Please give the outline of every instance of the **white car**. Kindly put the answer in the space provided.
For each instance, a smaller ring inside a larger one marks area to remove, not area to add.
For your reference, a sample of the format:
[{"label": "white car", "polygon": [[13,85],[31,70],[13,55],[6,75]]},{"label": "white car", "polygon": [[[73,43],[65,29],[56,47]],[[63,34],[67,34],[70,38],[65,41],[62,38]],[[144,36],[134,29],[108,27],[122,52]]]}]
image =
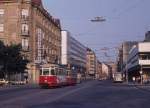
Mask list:
[{"label": "white car", "polygon": [[8,83],[9,82],[4,79],[0,79],[0,85],[4,85]]}]

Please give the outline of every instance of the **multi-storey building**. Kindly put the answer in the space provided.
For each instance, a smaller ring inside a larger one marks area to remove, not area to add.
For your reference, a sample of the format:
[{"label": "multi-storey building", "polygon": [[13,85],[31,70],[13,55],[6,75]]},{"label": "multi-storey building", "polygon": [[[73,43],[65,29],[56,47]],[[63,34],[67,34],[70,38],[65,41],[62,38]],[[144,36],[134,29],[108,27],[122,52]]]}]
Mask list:
[{"label": "multi-storey building", "polygon": [[36,64],[47,63],[56,63],[60,62],[61,54],[61,28],[59,19],[56,19],[51,16],[44,8],[42,4],[42,0],[0,0],[0,40],[1,40],[6,44],[16,44],[20,43],[22,46],[22,53],[24,57],[29,59],[30,63],[28,64],[28,68],[29,78],[31,82],[37,82],[39,73],[38,72],[39,69],[37,65],[34,64],[38,63]]},{"label": "multi-storey building", "polygon": [[87,75],[90,77],[95,78],[96,72],[96,61],[97,63],[96,54],[93,52],[95,51],[90,50],[92,49],[87,48]]},{"label": "multi-storey building", "polygon": [[69,74],[77,75],[79,73],[83,76],[85,75],[86,67],[86,47],[74,38],[71,35],[71,33],[65,30],[63,31],[62,32],[62,40],[61,44],[62,48],[61,55],[62,53],[62,60],[61,60],[63,65],[67,65],[69,70],[70,70],[70,73]]},{"label": "multi-storey building", "polygon": [[102,75],[102,63],[98,60],[97,59],[96,66],[96,76],[95,74],[96,79],[101,79]]},{"label": "multi-storey building", "polygon": [[111,77],[111,68],[108,64],[104,63],[102,63],[102,74],[101,79],[110,79]]},{"label": "multi-storey building", "polygon": [[150,81],[150,42],[141,42],[137,44],[138,45],[133,46],[129,53],[129,54],[127,65],[127,69],[129,81],[130,79],[131,81],[134,76],[137,80],[143,79],[142,80],[146,82],[149,81]]},{"label": "multi-storey building", "polygon": [[145,40],[143,41],[147,42],[150,42],[150,31],[147,31],[145,35]]},{"label": "multi-storey building", "polygon": [[137,42],[135,41],[127,41],[122,44],[123,58],[123,64],[126,64],[129,53],[129,52],[132,47],[133,46],[137,44]]},{"label": "multi-storey building", "polygon": [[118,50],[117,63],[117,72],[121,72],[122,71],[123,61],[123,50],[121,46],[118,48]]},{"label": "multi-storey building", "polygon": [[119,72],[121,72],[117,70],[117,66],[116,62],[107,62],[107,64],[110,68],[110,73],[109,71],[110,77],[111,78],[112,78],[114,73]]},{"label": "multi-storey building", "polygon": [[119,49],[118,62],[118,71],[120,71],[125,72],[125,71],[127,60],[129,53],[129,52],[133,45],[135,45],[139,42],[133,41],[125,41],[127,42],[123,42],[121,47]]}]

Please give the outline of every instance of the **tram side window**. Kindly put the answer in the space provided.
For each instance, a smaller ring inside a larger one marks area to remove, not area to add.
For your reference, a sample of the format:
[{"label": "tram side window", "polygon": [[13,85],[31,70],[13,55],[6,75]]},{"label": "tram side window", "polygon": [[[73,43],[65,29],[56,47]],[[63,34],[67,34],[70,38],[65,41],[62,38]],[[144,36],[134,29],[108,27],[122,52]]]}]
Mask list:
[{"label": "tram side window", "polygon": [[51,71],[51,75],[55,75],[55,70],[53,68]]},{"label": "tram side window", "polygon": [[62,75],[62,69],[60,67],[59,71],[59,75]]},{"label": "tram side window", "polygon": [[66,70],[64,68],[63,73],[65,75],[67,75],[68,74]]},{"label": "tram side window", "polygon": [[59,75],[65,75],[64,69],[60,68],[59,71]]},{"label": "tram side window", "polygon": [[43,75],[49,75],[49,69],[44,69],[43,71]]},{"label": "tram side window", "polygon": [[55,74],[58,75],[59,75],[58,70],[58,68],[55,68]]}]

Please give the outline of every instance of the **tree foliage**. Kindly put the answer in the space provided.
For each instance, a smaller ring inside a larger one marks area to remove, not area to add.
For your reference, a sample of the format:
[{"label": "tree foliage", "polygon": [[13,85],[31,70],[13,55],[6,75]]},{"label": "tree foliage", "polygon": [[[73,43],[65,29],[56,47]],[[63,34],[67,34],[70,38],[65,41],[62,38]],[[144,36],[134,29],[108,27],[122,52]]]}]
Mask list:
[{"label": "tree foliage", "polygon": [[1,73],[0,75],[3,75],[3,77],[7,75],[8,77],[12,74],[17,73],[24,73],[25,69],[27,69],[27,64],[29,61],[22,56],[21,51],[21,45],[19,44],[17,45],[13,44],[9,46],[5,46],[2,41],[1,43],[0,41],[0,64],[2,68],[1,69]]}]

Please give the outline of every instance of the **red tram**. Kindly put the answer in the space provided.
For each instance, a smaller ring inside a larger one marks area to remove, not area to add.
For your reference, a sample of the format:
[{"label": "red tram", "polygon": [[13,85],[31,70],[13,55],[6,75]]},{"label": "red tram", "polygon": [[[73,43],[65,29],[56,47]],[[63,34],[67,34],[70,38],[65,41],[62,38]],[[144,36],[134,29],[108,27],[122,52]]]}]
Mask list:
[{"label": "red tram", "polygon": [[71,75],[67,74],[69,73],[65,67],[60,65],[53,64],[48,66],[43,66],[41,69],[39,80],[39,85],[42,87],[58,87],[70,85],[75,85],[76,83],[76,78]]}]

